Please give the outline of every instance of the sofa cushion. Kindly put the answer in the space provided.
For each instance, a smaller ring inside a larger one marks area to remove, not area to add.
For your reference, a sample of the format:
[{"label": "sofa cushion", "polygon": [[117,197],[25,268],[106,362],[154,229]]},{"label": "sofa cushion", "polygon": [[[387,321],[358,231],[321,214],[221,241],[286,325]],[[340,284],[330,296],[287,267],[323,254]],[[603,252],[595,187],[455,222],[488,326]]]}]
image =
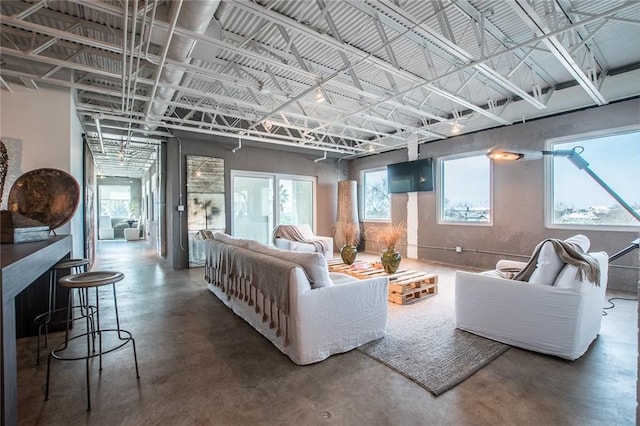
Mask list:
[{"label": "sofa cushion", "polygon": [[232,245],[239,247],[245,248],[249,248],[250,240],[242,239],[233,237],[223,232],[219,231],[213,234],[213,239]]},{"label": "sofa cushion", "polygon": [[[536,267],[528,281],[532,283],[547,285],[552,286],[561,270],[565,266],[565,262],[559,257],[550,241],[546,241],[542,246],[539,254]],[[590,246],[590,241],[586,236],[579,234],[565,240],[565,242],[577,244],[585,254]]]},{"label": "sofa cushion", "polygon": [[309,279],[312,288],[317,288],[331,286],[333,283],[329,275],[327,262],[323,255],[319,253],[292,252],[288,250],[282,250],[274,247],[266,246],[256,241],[250,241],[248,248],[251,250],[293,262],[301,266],[304,270]]}]

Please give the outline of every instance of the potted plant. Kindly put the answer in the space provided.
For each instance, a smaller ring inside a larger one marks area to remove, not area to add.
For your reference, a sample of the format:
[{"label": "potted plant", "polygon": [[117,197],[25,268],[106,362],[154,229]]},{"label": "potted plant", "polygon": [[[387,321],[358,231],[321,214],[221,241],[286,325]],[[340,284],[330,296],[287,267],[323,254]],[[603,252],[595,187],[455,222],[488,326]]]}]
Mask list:
[{"label": "potted plant", "polygon": [[398,270],[401,260],[401,254],[395,249],[400,239],[404,237],[406,233],[406,226],[403,224],[395,224],[391,223],[376,229],[375,232],[376,239],[378,243],[382,248],[381,257],[381,263],[385,271],[390,274],[394,273]]},{"label": "potted plant", "polygon": [[359,224],[348,222],[338,222],[336,225],[336,234],[341,235],[344,240],[344,245],[340,248],[340,252],[343,263],[350,265],[354,263],[357,253],[357,245],[360,239],[360,231]]}]

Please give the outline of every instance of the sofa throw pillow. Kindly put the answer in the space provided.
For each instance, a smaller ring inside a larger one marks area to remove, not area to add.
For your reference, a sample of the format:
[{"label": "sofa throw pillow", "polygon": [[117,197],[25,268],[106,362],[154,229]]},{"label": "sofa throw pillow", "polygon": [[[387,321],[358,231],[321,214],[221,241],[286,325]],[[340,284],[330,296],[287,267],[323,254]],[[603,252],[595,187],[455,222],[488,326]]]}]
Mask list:
[{"label": "sofa throw pillow", "polygon": [[285,257],[287,259],[302,266],[306,272],[310,279],[312,288],[318,288],[332,286],[333,284],[329,275],[326,259],[322,254],[318,253],[292,252],[286,252]]},{"label": "sofa throw pillow", "polygon": [[579,291],[581,286],[585,283],[577,277],[578,272],[578,268],[573,265],[566,264],[558,275],[555,281],[555,286],[559,288],[572,289],[570,290]]},{"label": "sofa throw pillow", "polygon": [[255,241],[251,241],[248,248],[254,251],[293,262],[301,266],[304,270],[309,279],[311,288],[317,288],[331,286],[333,283],[329,275],[326,259],[321,254],[317,253],[294,252],[289,250],[284,250],[269,246],[267,246]]},{"label": "sofa throw pillow", "polygon": [[244,248],[249,248],[250,240],[247,240],[233,237],[220,231],[214,233],[213,238],[224,243]]},{"label": "sofa throw pillow", "polygon": [[[555,282],[556,278],[565,265],[564,261],[559,257],[550,241],[546,241],[542,246],[539,254],[536,268],[527,282],[552,286]],[[586,236],[579,234],[564,240],[577,245],[586,253],[590,246],[590,241]]]},{"label": "sofa throw pillow", "polygon": [[248,247],[250,250],[280,258],[280,253],[284,250],[278,249],[280,248],[265,245],[257,241],[249,241]]}]

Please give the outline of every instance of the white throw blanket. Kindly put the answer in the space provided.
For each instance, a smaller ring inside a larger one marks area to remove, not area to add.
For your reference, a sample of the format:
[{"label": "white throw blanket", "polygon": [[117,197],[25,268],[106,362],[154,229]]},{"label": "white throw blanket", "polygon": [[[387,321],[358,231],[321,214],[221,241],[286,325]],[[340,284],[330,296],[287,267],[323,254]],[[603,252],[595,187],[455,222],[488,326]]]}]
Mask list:
[{"label": "white throw blanket", "polygon": [[554,249],[563,262],[577,267],[576,279],[584,280],[585,276],[591,282],[598,286],[600,285],[600,270],[598,262],[591,256],[583,252],[581,248],[576,244],[557,239],[546,239],[537,245],[532,255],[525,267],[513,277],[513,279],[523,281],[528,281],[536,267],[539,255],[543,244],[548,241],[552,243]]}]

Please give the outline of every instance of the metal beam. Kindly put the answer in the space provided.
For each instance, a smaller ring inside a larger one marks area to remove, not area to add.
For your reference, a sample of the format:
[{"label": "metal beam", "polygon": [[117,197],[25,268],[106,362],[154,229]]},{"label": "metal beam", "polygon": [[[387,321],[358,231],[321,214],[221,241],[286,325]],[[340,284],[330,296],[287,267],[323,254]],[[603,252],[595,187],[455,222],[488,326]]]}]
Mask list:
[{"label": "metal beam", "polygon": [[[550,51],[587,93],[598,105],[603,105],[609,103],[591,80],[578,65],[556,36],[549,36],[542,41]],[[528,3],[526,0],[517,0],[508,3],[511,7],[526,24],[533,30],[536,35],[546,36],[551,32],[542,19]]]}]

